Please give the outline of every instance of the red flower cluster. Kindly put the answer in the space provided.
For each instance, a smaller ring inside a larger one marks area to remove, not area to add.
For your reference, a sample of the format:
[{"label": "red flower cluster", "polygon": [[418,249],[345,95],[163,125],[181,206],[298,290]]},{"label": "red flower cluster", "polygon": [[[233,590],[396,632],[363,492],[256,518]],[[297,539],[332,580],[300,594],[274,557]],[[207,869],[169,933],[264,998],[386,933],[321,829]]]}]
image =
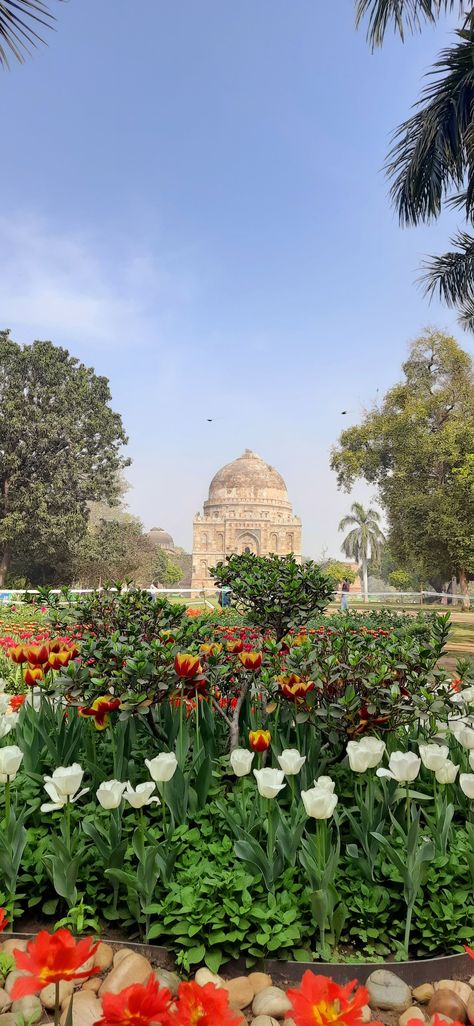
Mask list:
[{"label": "red flower cluster", "polygon": [[149,1026],[153,1023],[163,1026],[238,1026],[242,1018],[230,1009],[228,994],[224,988],[218,989],[211,982],[202,987],[195,982],[181,983],[175,1000],[167,989],[160,986],[152,975],[146,984],[135,984],[125,989],[118,994],[104,994],[102,1001],[103,1016],[94,1026]]},{"label": "red flower cluster", "polygon": [[99,945],[89,938],[76,942],[69,930],[64,928],[51,935],[45,930],[39,932],[34,940],[28,942],[26,952],[15,948],[14,953],[17,968],[30,975],[22,975],[15,981],[11,992],[12,1000],[16,1000],[39,991],[49,984],[64,980],[68,981],[87,978],[99,972],[99,968],[95,967],[84,970],[84,963],[94,955]]},{"label": "red flower cluster", "polygon": [[[287,990],[287,996],[293,1005],[289,1014],[296,1026],[359,1026],[362,1022],[362,1008],[368,1003],[369,995],[365,987],[356,988],[357,984],[355,980],[342,987],[335,983],[331,978],[314,974],[308,970],[303,976],[300,988]],[[373,1026],[382,1026],[378,1023]]]}]

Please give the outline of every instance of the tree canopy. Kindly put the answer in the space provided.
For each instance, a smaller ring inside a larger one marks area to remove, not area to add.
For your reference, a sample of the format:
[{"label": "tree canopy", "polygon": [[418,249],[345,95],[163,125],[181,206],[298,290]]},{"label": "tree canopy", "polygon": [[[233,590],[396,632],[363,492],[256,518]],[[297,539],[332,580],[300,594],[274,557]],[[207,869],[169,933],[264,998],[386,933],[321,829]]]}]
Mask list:
[{"label": "tree canopy", "polygon": [[13,559],[23,560],[26,552],[31,563],[51,565],[59,556],[63,560],[83,535],[88,525],[88,502],[106,500],[113,503],[119,487],[119,473],[128,462],[121,453],[127,440],[120,415],[111,409],[109,381],[81,363],[66,350],[47,341],[36,341],[31,345],[19,345],[11,339],[8,331],[1,331],[0,340],[0,584],[4,584],[5,576]]},{"label": "tree canopy", "polygon": [[367,412],[361,424],[345,430],[332,454],[331,466],[337,473],[339,486],[349,490],[356,479],[361,478],[378,487],[380,500],[388,519],[390,551],[401,569],[416,570],[428,580],[439,584],[455,573],[464,591],[467,585],[467,574],[474,572],[474,494],[469,483],[456,470],[465,467],[468,455],[474,452],[474,378],[471,358],[453,338],[435,330],[429,330],[411,345],[409,357],[403,365],[403,380],[388,391],[380,405]]},{"label": "tree canopy", "polygon": [[[356,21],[368,23],[368,38],[373,47],[382,45],[387,30],[392,26],[403,40],[405,32],[419,31],[425,24],[433,23],[446,11],[459,11],[460,25],[453,43],[441,53],[428,74],[428,82],[413,114],[395,131],[386,170],[392,182],[392,200],[402,225],[416,225],[437,219],[446,205],[454,205],[460,210],[470,229],[474,220],[474,170],[473,155],[474,133],[474,79],[472,73],[474,49],[474,6],[455,0],[356,0]],[[461,323],[474,330],[474,234],[462,228],[451,241],[452,249],[443,255],[431,258],[426,264],[423,280],[427,295],[439,294],[446,304],[459,308]]]}]

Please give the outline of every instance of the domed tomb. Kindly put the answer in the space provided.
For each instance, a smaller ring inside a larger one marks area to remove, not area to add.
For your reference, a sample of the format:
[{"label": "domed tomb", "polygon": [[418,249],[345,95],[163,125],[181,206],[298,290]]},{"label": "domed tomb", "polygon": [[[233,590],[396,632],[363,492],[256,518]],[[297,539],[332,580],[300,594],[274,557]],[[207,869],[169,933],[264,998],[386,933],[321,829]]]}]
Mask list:
[{"label": "domed tomb", "polygon": [[148,534],[150,541],[158,547],[166,549],[174,549],[174,542],[172,536],[162,528],[157,527],[153,527]]},{"label": "domed tomb", "polygon": [[301,560],[301,520],[294,516],[284,480],[279,472],[251,450],[246,449],[242,455],[219,470],[212,479],[207,499],[204,503],[203,514],[197,514],[193,522],[193,564],[192,589],[212,588],[213,582],[208,569],[232,553],[252,552],[258,555],[285,554],[292,552]]}]

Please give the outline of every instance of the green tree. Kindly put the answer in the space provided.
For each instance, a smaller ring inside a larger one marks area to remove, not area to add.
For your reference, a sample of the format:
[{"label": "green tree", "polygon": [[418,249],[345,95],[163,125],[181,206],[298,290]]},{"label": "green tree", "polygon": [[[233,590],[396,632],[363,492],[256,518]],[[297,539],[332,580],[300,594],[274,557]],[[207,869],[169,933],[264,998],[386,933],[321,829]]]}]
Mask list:
[{"label": "green tree", "polygon": [[388,391],[380,405],[367,413],[360,424],[343,432],[331,458],[331,466],[337,472],[339,486],[349,490],[355,480],[361,478],[378,486],[380,501],[388,519],[390,551],[400,568],[419,573],[422,580],[430,580],[438,587],[455,573],[463,593],[467,592],[468,574],[474,572],[474,495],[468,482],[460,481],[455,471],[464,466],[467,454],[474,452],[474,378],[471,358],[452,337],[430,329],[411,346],[409,358],[403,365],[404,379]]},{"label": "green tree", "polygon": [[346,556],[353,559],[360,564],[364,595],[364,600],[368,602],[368,562],[372,556],[376,557],[384,540],[384,536],[380,526],[380,514],[372,508],[366,510],[359,501],[352,504],[350,514],[341,519],[339,526],[339,531],[344,531],[350,528],[349,532],[344,539],[341,546]]},{"label": "green tree", "polygon": [[155,547],[144,532],[139,519],[129,516],[127,520],[116,521],[103,519],[83,536],[77,548],[73,562],[73,574],[75,582],[84,587],[97,588],[107,582],[118,580],[132,580],[137,586],[149,586],[152,580],[155,555]]},{"label": "green tree", "polygon": [[108,381],[70,355],[68,351],[47,341],[37,341],[30,345],[21,346],[12,341],[7,330],[0,333],[0,586],[4,585],[6,575],[13,559],[28,556],[31,563],[51,565],[57,559],[64,563],[69,552],[74,551],[87,526],[89,501],[106,499],[110,502],[116,498],[120,471],[128,462],[121,454],[122,447],[127,441],[120,416],[111,409]]},{"label": "green tree", "polygon": [[291,627],[304,625],[312,615],[323,610],[331,600],[334,590],[333,582],[311,559],[299,565],[293,554],[281,557],[273,554],[267,557],[257,556],[250,552],[226,557],[226,562],[221,562],[209,570],[218,585],[230,587],[232,594],[248,614],[251,621],[263,628],[267,626],[275,632],[277,640],[282,639]]},{"label": "green tree", "polygon": [[330,579],[336,588],[341,583],[343,579],[347,579],[350,584],[354,583],[356,578],[356,573],[348,564],[339,560],[329,559],[321,563],[321,568]]},{"label": "green tree", "polygon": [[183,576],[183,572],[181,568],[164,549],[157,547],[153,567],[153,580],[158,582],[165,588],[172,588],[181,582]]},{"label": "green tree", "polygon": [[47,4],[40,0],[3,0],[0,4],[0,64],[7,68],[9,64],[8,56],[14,56],[18,61],[23,62],[27,54],[42,41],[41,31],[45,28],[51,28],[54,21],[54,18]]},{"label": "green tree", "polygon": [[400,591],[407,591],[411,589],[412,581],[412,576],[408,571],[402,570],[394,570],[389,575],[389,581],[390,585]]},{"label": "green tree", "polygon": [[[392,199],[402,225],[416,225],[437,219],[446,205],[455,204],[462,212],[469,226],[474,222],[474,79],[472,72],[474,57],[474,5],[453,0],[356,0],[356,22],[368,18],[368,38],[373,47],[382,45],[387,30],[393,26],[403,40],[405,31],[419,31],[424,23],[434,23],[442,13],[457,9],[461,19],[455,42],[442,52],[429,73],[429,80],[415,111],[396,131],[388,158],[387,170],[392,182]],[[424,281],[427,294],[438,294],[450,305],[459,308],[462,323],[474,330],[474,236],[471,231],[460,230],[451,241],[452,249],[443,255],[430,259],[425,268]]]}]

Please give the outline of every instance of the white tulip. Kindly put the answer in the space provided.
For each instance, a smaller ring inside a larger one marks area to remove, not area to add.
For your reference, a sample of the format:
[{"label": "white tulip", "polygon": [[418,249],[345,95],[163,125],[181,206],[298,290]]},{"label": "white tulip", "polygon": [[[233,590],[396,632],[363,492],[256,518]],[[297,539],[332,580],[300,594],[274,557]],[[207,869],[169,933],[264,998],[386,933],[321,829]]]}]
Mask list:
[{"label": "white tulip", "polygon": [[283,771],[270,768],[264,768],[259,770],[254,769],[253,773],[256,779],[258,791],[261,796],[270,799],[275,798],[278,794],[286,785],[283,781]]},{"label": "white tulip", "polygon": [[97,800],[104,809],[109,810],[118,808],[121,802],[124,791],[127,785],[114,779],[102,783],[96,791]]},{"label": "white tulip", "polygon": [[230,762],[234,773],[238,778],[249,774],[251,770],[254,757],[254,753],[246,749],[240,748],[235,748],[230,755]]},{"label": "white tulip", "polygon": [[368,769],[375,768],[382,759],[386,746],[384,742],[374,737],[367,737],[358,741],[349,741],[346,747],[351,771],[365,773]]},{"label": "white tulip", "polygon": [[463,689],[462,691],[454,693],[449,700],[454,704],[463,704],[470,705],[474,703],[474,686],[471,685]]},{"label": "white tulip", "polygon": [[89,787],[79,790],[84,773],[84,771],[79,764],[75,763],[68,767],[58,767],[51,776],[44,776],[44,788],[51,799],[51,803],[46,803],[41,806],[41,811],[46,812],[57,811],[63,808],[66,804],[75,802],[89,791]]},{"label": "white tulip", "polygon": [[23,759],[23,753],[18,746],[14,745],[0,748],[0,782],[5,783],[15,779],[17,773]]},{"label": "white tulip", "polygon": [[470,750],[474,749],[474,729],[469,726],[464,726],[462,730],[460,731],[457,739],[461,744],[465,748]]},{"label": "white tulip", "polygon": [[469,761],[470,767],[474,772],[474,751],[472,750],[470,751],[469,752]]},{"label": "white tulip", "polygon": [[396,751],[391,754],[389,758],[389,769],[379,768],[376,772],[379,777],[388,777],[402,783],[414,781],[418,775],[421,765],[421,759],[411,752],[406,752]]},{"label": "white tulip", "polygon": [[333,794],[335,789],[335,783],[331,777],[322,775],[318,777],[314,782],[314,787],[329,794]]},{"label": "white tulip", "polygon": [[459,777],[459,781],[461,789],[466,796],[471,799],[474,799],[474,773],[472,774],[461,773]]},{"label": "white tulip", "polygon": [[429,744],[419,744],[419,751],[423,765],[430,771],[436,771],[442,766],[448,758],[449,754],[449,749],[447,745]]},{"label": "white tulip", "polygon": [[10,701],[10,695],[2,692],[0,694],[0,716],[5,715],[8,709]]},{"label": "white tulip", "polygon": [[147,782],[139,784],[134,790],[129,781],[124,791],[123,796],[133,808],[138,809],[150,804],[155,803],[160,804],[160,799],[156,796],[152,796],[155,786],[155,782]]},{"label": "white tulip", "polygon": [[162,783],[169,782],[177,769],[178,763],[176,756],[173,752],[162,752],[151,760],[145,759],[145,763],[153,780]]},{"label": "white tulip", "polygon": [[286,749],[278,757],[279,764],[283,772],[288,776],[295,775],[299,773],[306,760],[306,756],[301,756],[297,749]]},{"label": "white tulip", "polygon": [[68,767],[59,767],[53,772],[52,777],[45,776],[45,781],[52,782],[59,792],[69,797],[75,794],[81,785],[84,771],[78,763],[74,763]]},{"label": "white tulip", "polygon": [[9,734],[16,724],[15,718],[10,715],[2,715],[0,718],[0,739],[1,739]]},{"label": "white tulip", "polygon": [[334,794],[317,786],[307,791],[302,790],[301,795],[306,813],[307,815],[316,819],[327,819],[332,816],[338,802],[338,797]]},{"label": "white tulip", "polygon": [[437,782],[444,785],[454,783],[459,769],[459,765],[455,764],[450,760],[446,758],[443,764],[437,767],[435,771],[435,775]]}]

